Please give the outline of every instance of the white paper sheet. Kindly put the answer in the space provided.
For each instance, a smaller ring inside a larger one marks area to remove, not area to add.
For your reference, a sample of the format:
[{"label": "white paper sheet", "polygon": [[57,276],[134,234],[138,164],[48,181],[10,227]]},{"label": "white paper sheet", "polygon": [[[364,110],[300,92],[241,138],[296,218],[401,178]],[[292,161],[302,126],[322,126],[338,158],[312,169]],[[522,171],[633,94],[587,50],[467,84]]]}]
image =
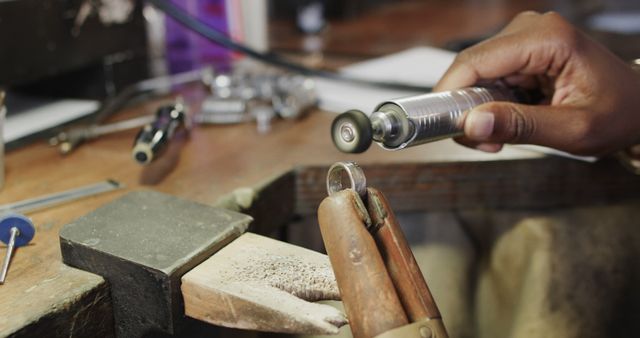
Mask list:
[{"label": "white paper sheet", "polygon": [[99,105],[98,101],[86,100],[64,99],[66,100],[60,100],[44,102],[19,112],[11,111],[11,106],[8,107],[8,115],[5,122],[3,139],[5,143],[17,140],[21,138],[87,115],[98,109]]},{"label": "white paper sheet", "polygon": [[[416,47],[401,52],[348,66],[341,69],[342,73],[363,79],[371,80],[399,82],[419,86],[434,86],[455,58],[455,53],[440,49],[429,47]],[[316,81],[321,109],[336,112],[342,112],[349,109],[359,109],[367,113],[371,112],[380,101],[406,96],[419,94],[419,92],[397,90],[369,87],[330,80],[317,78]]]}]

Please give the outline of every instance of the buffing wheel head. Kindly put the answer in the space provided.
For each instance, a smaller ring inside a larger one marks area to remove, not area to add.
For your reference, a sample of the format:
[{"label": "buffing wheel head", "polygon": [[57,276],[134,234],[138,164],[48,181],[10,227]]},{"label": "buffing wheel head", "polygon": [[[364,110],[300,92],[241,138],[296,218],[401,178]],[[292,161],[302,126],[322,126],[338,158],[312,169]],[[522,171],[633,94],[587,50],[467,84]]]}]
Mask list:
[{"label": "buffing wheel head", "polygon": [[331,134],[334,145],[341,151],[347,153],[361,153],[367,150],[370,146],[372,142],[372,128],[368,117],[362,111],[356,110],[350,110],[337,116],[332,123]]}]

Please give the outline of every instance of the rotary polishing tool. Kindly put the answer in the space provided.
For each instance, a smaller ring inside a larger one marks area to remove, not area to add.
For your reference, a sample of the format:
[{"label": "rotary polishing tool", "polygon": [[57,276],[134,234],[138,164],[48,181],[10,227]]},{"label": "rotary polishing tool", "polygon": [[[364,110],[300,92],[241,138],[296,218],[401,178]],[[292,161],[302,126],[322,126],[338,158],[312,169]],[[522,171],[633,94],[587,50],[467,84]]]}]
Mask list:
[{"label": "rotary polishing tool", "polygon": [[350,110],[337,116],[332,123],[331,133],[334,144],[341,151],[347,153],[360,153],[366,151],[374,141],[387,150],[399,150],[408,147],[447,138],[463,135],[463,122],[464,114],[475,106],[493,101],[505,101],[525,103],[530,104],[538,102],[541,97],[539,93],[503,86],[493,87],[471,87],[442,92],[425,94],[386,101],[378,105],[370,116],[358,110]]}]

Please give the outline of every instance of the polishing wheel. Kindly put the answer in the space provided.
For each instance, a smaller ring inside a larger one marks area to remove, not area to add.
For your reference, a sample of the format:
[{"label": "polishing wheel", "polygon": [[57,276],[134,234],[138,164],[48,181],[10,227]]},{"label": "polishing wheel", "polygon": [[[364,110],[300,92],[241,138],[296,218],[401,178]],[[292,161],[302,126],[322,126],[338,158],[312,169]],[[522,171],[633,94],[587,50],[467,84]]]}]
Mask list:
[{"label": "polishing wheel", "polygon": [[340,151],[347,153],[361,153],[367,150],[370,146],[372,142],[372,127],[369,118],[362,111],[356,110],[350,110],[337,116],[333,121],[331,131],[333,143]]}]

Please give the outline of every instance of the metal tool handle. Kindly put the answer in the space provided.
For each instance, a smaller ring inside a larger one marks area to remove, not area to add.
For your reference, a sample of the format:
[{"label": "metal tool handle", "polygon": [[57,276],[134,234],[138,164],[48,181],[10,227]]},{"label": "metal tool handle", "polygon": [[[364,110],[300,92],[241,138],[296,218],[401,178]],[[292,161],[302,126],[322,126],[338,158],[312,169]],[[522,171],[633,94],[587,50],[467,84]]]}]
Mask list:
[{"label": "metal tool handle", "polygon": [[2,264],[2,268],[0,270],[0,284],[4,284],[6,277],[11,259],[13,254],[15,244],[15,240],[19,233],[19,229],[13,226],[10,230],[10,238],[7,244],[7,250]]},{"label": "metal tool handle", "polygon": [[463,131],[463,119],[466,112],[478,105],[493,101],[518,101],[517,97],[511,89],[504,87],[470,87],[456,90],[419,95],[387,101],[378,105],[370,118],[373,130],[373,139],[384,148],[390,150],[396,150],[445,138],[453,137],[461,135]]},{"label": "metal tool handle", "polygon": [[164,106],[159,108],[153,121],[142,128],[136,137],[132,151],[133,158],[139,163],[144,165],[148,164],[161,154],[167,147],[178,128],[187,126],[188,122],[184,106],[180,103]]},{"label": "metal tool handle", "polygon": [[399,150],[408,147],[447,138],[459,136],[463,133],[463,122],[466,112],[478,105],[493,101],[506,101],[526,103],[537,103],[541,97],[539,93],[501,86],[491,87],[472,87],[407,97],[386,101],[378,105],[370,117],[358,110],[351,110],[337,116],[332,123],[331,131],[333,142],[339,150],[349,153],[359,153],[368,149],[373,140],[386,150]]}]

